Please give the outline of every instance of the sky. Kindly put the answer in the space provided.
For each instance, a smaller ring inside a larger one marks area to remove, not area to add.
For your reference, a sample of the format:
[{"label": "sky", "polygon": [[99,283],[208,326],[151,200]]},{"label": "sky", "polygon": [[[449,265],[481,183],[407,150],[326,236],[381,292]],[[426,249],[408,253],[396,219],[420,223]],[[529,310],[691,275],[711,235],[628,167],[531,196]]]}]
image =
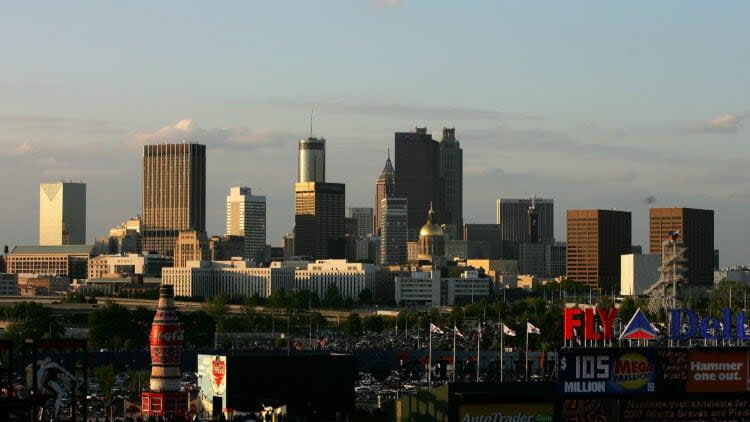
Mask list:
[{"label": "sky", "polygon": [[750,3],[739,1],[534,2],[405,0],[308,1],[15,2],[4,5],[0,20],[0,173],[1,193],[0,244],[37,244],[39,183],[65,180],[87,182],[87,238],[105,235],[109,228],[141,212],[142,145],[152,143],[191,141],[207,144],[207,226],[210,235],[225,232],[225,198],[231,186],[243,185],[268,198],[268,243],[279,246],[282,235],[292,229],[297,140],[308,135],[313,111],[313,135],[327,138],[327,181],[346,184],[346,206],[373,206],[375,181],[382,169],[395,132],[426,126],[438,138],[443,127],[454,127],[464,152],[464,220],[468,223],[494,223],[495,199],[536,196],[555,199],[555,238],[565,241],[565,210],[588,208],[631,210],[634,244],[648,245],[648,207],[682,206],[715,210],[715,240],[723,265],[750,264],[749,187],[745,170],[749,158],[750,68]]}]

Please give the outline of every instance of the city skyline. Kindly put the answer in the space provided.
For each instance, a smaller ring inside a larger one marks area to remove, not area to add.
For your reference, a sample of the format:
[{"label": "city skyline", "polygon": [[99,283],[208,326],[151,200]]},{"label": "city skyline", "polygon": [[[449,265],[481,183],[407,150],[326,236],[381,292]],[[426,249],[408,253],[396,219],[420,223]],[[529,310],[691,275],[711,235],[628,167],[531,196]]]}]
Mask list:
[{"label": "city skyline", "polygon": [[[0,241],[11,246],[37,243],[38,203],[30,189],[49,180],[83,180],[87,185],[87,240],[106,234],[111,226],[142,211],[138,154],[144,144],[188,140],[207,144],[207,205],[208,234],[223,233],[225,191],[231,186],[249,186],[268,199],[268,243],[276,246],[293,225],[297,142],[308,135],[309,110],[314,109],[314,136],[327,138],[327,179],[347,184],[347,207],[371,206],[386,150],[393,147],[393,133],[426,126],[436,140],[443,127],[456,127],[464,154],[464,223],[493,223],[496,197],[524,198],[534,194],[555,200],[555,239],[565,241],[565,209],[599,208],[632,211],[634,244],[648,246],[648,208],[676,206],[716,210],[716,247],[721,251],[721,265],[750,263],[750,255],[741,247],[750,230],[745,227],[743,211],[750,203],[742,168],[749,152],[744,119],[749,109],[744,78],[750,66],[730,41],[749,35],[741,19],[749,5],[732,1],[727,8],[667,1],[652,7],[579,3],[567,5],[547,4],[545,14],[532,5],[485,4],[474,6],[405,1],[398,8],[377,10],[369,2],[298,4],[299,14],[285,15],[279,5],[242,5],[205,9],[191,3],[178,8],[165,4],[149,5],[149,14],[134,6],[66,4],[37,9],[12,4],[0,19],[0,33],[9,41],[7,67],[0,79],[0,90],[6,100],[0,106],[0,142],[9,152],[0,159],[0,177],[9,182],[0,196],[5,207],[0,229]],[[413,32],[413,21],[452,22],[451,31]],[[302,17],[314,15],[327,25],[312,33],[303,30]],[[288,18],[289,32],[270,26],[281,16]],[[124,29],[136,20],[143,29],[138,35]],[[259,25],[239,25],[250,15]],[[424,66],[393,66],[423,60]],[[390,35],[379,30],[384,24],[394,29]],[[355,35],[344,41],[338,36],[345,31]]]}]

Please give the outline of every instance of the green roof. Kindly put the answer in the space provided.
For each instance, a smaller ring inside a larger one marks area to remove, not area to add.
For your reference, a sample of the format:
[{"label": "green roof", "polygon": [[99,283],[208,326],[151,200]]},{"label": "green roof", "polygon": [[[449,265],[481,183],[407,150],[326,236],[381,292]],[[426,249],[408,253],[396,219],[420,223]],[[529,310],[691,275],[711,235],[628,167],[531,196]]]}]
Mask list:
[{"label": "green roof", "polygon": [[41,255],[50,254],[75,255],[91,255],[94,247],[93,245],[62,245],[60,246],[16,246],[11,253],[11,255],[18,254],[23,254]]}]

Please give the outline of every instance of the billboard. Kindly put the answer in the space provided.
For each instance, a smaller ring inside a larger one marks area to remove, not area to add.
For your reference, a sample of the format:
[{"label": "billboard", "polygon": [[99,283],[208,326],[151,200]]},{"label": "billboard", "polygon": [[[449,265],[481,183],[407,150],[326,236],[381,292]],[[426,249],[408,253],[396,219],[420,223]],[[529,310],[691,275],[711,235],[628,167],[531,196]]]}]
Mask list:
[{"label": "billboard", "polygon": [[691,350],[688,354],[688,375],[685,386],[686,392],[745,392],[750,391],[748,387],[748,369],[748,358],[750,354],[746,351],[705,351]]},{"label": "billboard", "polygon": [[200,389],[200,397],[201,403],[204,409],[211,413],[213,412],[214,397],[221,397],[224,404],[226,403],[226,388],[227,360],[226,356],[220,355],[209,355],[199,354],[197,361],[198,385]]},{"label": "billboard", "polygon": [[532,402],[528,403],[470,403],[459,405],[458,414],[459,421],[519,421],[530,422],[553,422],[554,406],[552,402],[547,403],[539,402]]},{"label": "billboard", "polygon": [[599,351],[593,350],[584,351],[572,349],[561,351],[558,369],[558,387],[560,392],[564,394],[627,394],[649,392],[655,392],[655,356],[653,350],[613,349]]}]

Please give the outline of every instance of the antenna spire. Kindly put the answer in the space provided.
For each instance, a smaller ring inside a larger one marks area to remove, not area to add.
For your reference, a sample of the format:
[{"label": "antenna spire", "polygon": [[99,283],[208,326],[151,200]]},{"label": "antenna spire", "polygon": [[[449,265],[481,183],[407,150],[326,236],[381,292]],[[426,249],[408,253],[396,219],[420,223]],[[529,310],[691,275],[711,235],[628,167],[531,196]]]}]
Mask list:
[{"label": "antenna spire", "polygon": [[314,110],[311,110],[310,119],[310,138],[314,137],[313,136],[313,114]]}]

